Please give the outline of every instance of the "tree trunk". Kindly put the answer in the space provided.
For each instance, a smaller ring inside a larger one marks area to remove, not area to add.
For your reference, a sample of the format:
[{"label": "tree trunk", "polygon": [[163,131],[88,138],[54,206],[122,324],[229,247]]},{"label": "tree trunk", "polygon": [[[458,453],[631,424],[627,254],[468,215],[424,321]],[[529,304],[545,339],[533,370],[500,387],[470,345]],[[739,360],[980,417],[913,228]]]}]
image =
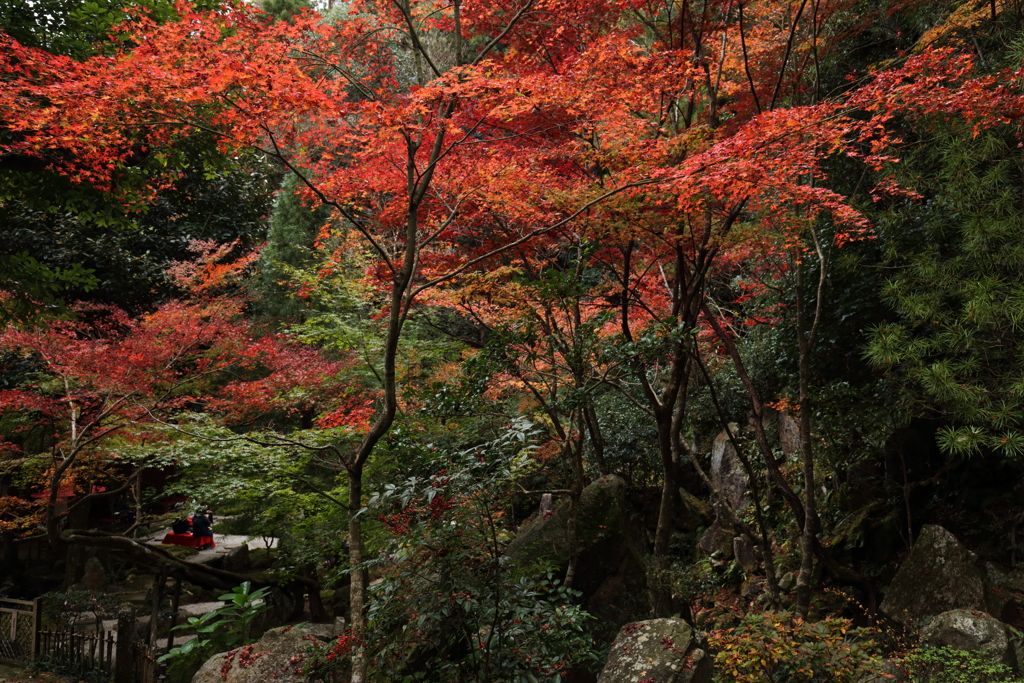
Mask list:
[{"label": "tree trunk", "polygon": [[[348,531],[350,578],[350,608],[351,626],[357,635],[362,636],[366,624],[364,611],[365,599],[365,591],[364,574],[360,565],[363,563],[363,552],[361,530],[361,518],[358,514],[362,506],[362,465],[348,469],[349,495],[349,527]],[[362,648],[357,648],[353,651],[351,679],[352,683],[362,683],[365,679],[367,662]]]},{"label": "tree trunk", "polygon": [[577,421],[576,443],[568,443],[568,454],[572,479],[570,489],[569,517],[567,521],[567,537],[569,545],[569,562],[564,581],[565,588],[572,588],[581,548],[578,536],[578,520],[579,504],[583,489],[583,449],[584,435],[582,414]]},{"label": "tree trunk", "polygon": [[167,572],[166,568],[161,568],[154,580],[152,588],[152,602],[149,627],[148,632],[148,643],[150,647],[155,647],[158,635],[159,615],[159,610],[163,599],[167,577]]},{"label": "tree trunk", "polygon": [[[799,358],[799,403],[800,413],[799,432],[804,488],[804,522],[800,537],[801,563],[796,586],[797,595],[796,610],[799,616],[806,618],[809,609],[814,571],[816,536],[819,528],[816,504],[813,451],[811,440],[811,408],[809,394],[809,387],[811,371],[811,357],[814,333],[813,329],[805,333],[804,286],[804,264],[798,257],[796,268],[796,318]],[[823,278],[825,266],[822,262],[821,271]],[[815,325],[819,316],[815,315]]]},{"label": "tree trunk", "polygon": [[593,403],[588,400],[584,410],[584,415],[599,474],[602,476],[609,474],[609,470],[604,457],[604,441],[599,422]]}]

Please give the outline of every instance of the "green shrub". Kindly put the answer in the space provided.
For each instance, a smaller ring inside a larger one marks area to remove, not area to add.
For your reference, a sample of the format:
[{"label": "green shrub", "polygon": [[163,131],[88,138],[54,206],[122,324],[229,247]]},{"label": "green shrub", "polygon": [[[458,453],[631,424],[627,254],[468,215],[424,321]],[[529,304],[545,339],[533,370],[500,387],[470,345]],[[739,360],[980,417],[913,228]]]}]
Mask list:
[{"label": "green shrub", "polygon": [[270,608],[265,598],[271,589],[265,587],[251,592],[251,585],[248,581],[217,598],[226,602],[224,606],[198,617],[190,617],[187,624],[178,625],[172,630],[181,631],[194,629],[196,637],[173,649],[159,658],[159,662],[169,662],[169,668],[172,675],[201,663],[213,654],[233,649],[252,642],[251,627],[256,616]]},{"label": "green shrub", "polygon": [[363,636],[374,680],[450,682],[467,680],[512,683],[558,681],[571,668],[597,668],[600,658],[587,627],[594,618],[578,605],[578,593],[558,583],[551,568],[512,569],[502,553],[511,535],[502,523],[503,511],[499,505],[512,492],[512,482],[519,472],[528,435],[511,429],[504,439],[472,451],[438,459],[432,466],[434,475],[409,477],[401,484],[389,484],[372,497],[368,508],[394,535],[394,548],[381,581],[371,588],[368,605],[369,629]]},{"label": "green shrub", "polygon": [[922,648],[912,652],[902,659],[900,663],[914,683],[1002,683],[1006,681],[1017,680],[1009,666],[988,661],[982,653],[955,649],[950,647]]}]

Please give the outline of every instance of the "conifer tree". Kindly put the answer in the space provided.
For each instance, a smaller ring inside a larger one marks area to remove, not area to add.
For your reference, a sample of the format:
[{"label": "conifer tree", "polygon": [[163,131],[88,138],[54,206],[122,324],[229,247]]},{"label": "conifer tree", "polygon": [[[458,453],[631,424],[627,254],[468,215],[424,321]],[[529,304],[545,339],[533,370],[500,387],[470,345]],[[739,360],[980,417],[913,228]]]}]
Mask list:
[{"label": "conifer tree", "polygon": [[295,318],[301,315],[304,309],[304,303],[290,295],[289,274],[291,270],[309,266],[314,259],[313,245],[319,231],[329,218],[329,209],[322,206],[312,210],[295,194],[299,180],[294,173],[289,173],[284,178],[270,218],[266,245],[262,253],[259,266],[261,279],[260,288],[263,293],[259,298],[263,314],[276,318]]},{"label": "conifer tree", "polygon": [[918,237],[918,246],[906,260],[902,272],[885,283],[884,298],[900,316],[898,323],[879,325],[872,332],[866,354],[873,364],[902,373],[916,399],[949,421],[938,434],[940,448],[951,454],[971,455],[988,449],[1006,457],[1018,457],[1024,453],[1024,369],[1019,361],[1024,349],[1024,217],[1021,210],[1022,162],[1015,138],[1008,130],[975,136],[967,130],[947,131],[943,143],[924,146],[914,166],[938,168],[938,173],[926,176],[925,201],[912,212],[898,214],[902,234]]}]

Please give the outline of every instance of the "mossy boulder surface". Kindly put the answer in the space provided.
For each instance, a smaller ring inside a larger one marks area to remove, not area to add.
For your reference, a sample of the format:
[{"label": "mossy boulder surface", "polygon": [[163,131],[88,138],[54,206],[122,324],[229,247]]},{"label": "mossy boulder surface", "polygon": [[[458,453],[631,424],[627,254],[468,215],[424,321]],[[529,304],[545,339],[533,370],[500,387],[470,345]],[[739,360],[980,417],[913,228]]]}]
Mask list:
[{"label": "mossy boulder surface", "polygon": [[1006,625],[986,614],[964,610],[954,610],[937,615],[921,632],[922,644],[931,647],[946,647],[977,652],[993,663],[1005,665],[1012,670],[1017,670],[1017,656]]},{"label": "mossy boulder surface", "polygon": [[951,610],[962,609],[986,612],[985,580],[981,570],[976,566],[976,557],[943,527],[925,524],[908,557],[900,567],[881,604],[881,610],[891,618],[903,624],[910,624]]},{"label": "mossy boulder surface", "polygon": [[[611,539],[622,530],[625,501],[625,483],[619,476],[609,475],[598,479],[586,487],[581,494],[577,523],[577,537],[581,547],[586,548]],[[505,552],[518,564],[543,559],[557,565],[568,564],[570,553],[568,538],[569,501],[563,498],[551,513],[539,515],[520,530]]]},{"label": "mossy boulder surface", "polygon": [[684,620],[675,618],[663,618],[627,624],[623,626],[613,644],[607,661],[597,683],[636,683],[641,680],[650,683],[710,683],[712,679],[712,661],[704,650],[698,647],[693,629]]},{"label": "mossy boulder surface", "polygon": [[[646,583],[643,557],[646,553],[642,530],[626,500],[626,485],[623,479],[612,474],[599,478],[585,488],[581,495],[577,520],[577,536],[580,552],[572,588],[582,591],[586,608],[604,621],[617,621],[617,626],[646,612]],[[525,568],[543,562],[552,565],[562,573],[568,567],[571,551],[568,536],[569,500],[561,500],[552,512],[536,517],[521,529],[506,551],[513,565]]]}]

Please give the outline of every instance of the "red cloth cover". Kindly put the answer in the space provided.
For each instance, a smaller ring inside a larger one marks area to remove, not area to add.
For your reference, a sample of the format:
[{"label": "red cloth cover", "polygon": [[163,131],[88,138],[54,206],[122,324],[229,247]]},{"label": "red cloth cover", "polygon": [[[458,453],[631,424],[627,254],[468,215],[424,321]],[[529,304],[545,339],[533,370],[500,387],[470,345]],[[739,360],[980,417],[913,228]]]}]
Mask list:
[{"label": "red cloth cover", "polygon": [[162,544],[186,546],[195,548],[210,547],[215,547],[216,545],[212,536],[208,537],[193,536],[192,534],[181,534],[167,533],[161,542]]}]

